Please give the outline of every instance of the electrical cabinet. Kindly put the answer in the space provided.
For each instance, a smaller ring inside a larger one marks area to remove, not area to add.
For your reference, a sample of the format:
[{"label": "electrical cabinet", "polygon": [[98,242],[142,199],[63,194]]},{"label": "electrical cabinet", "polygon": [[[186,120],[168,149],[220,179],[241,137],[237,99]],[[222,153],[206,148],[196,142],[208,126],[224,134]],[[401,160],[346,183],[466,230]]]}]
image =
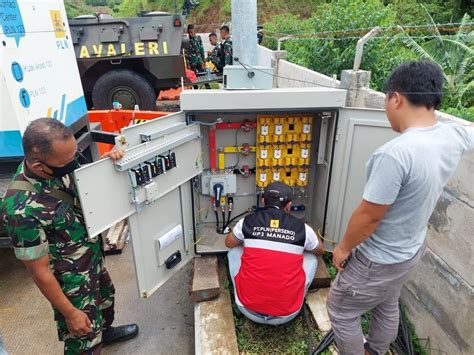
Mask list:
[{"label": "electrical cabinet", "polygon": [[313,88],[309,89],[284,89],[245,91],[186,91],[181,96],[181,112],[122,130],[119,140],[127,149],[125,157],[118,162],[103,160],[76,170],[75,177],[90,237],[100,233],[123,218],[129,218],[140,295],[146,298],[150,295],[196,254],[223,253],[227,251],[224,241],[226,235],[237,221],[248,213],[262,207],[261,196],[265,187],[272,181],[283,181],[292,187],[294,194],[291,213],[307,222],[326,239],[326,248],[331,249],[339,239],[353,210],[361,200],[365,177],[365,163],[376,149],[394,136],[384,111],[378,110],[344,108],[346,92],[340,89]]}]

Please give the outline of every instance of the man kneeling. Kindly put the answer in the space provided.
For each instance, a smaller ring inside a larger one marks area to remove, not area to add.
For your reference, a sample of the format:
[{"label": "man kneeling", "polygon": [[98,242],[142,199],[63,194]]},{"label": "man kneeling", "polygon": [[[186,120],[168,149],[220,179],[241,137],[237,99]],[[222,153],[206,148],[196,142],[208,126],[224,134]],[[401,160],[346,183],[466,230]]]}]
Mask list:
[{"label": "man kneeling", "polygon": [[263,202],[264,208],[241,219],[227,236],[225,243],[227,247],[231,248],[228,254],[229,267],[235,291],[235,300],[238,308],[245,316],[255,322],[264,324],[277,325],[285,323],[296,317],[302,307],[305,295],[314,277],[317,267],[317,260],[316,255],[321,255],[324,250],[323,244],[319,241],[313,229],[307,225],[301,220],[289,214],[292,196],[292,189],[286,184],[279,182],[275,182],[268,185],[264,192]]}]

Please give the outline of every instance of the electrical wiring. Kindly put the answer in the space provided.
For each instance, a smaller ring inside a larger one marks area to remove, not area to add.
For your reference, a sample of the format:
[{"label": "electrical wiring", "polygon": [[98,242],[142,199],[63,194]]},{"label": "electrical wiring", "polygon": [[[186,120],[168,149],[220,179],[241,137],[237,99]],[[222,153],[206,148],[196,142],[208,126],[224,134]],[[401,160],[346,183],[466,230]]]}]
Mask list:
[{"label": "electrical wiring", "polygon": [[[455,23],[449,23],[435,24],[421,25],[385,26],[387,27],[379,26],[382,32],[399,31],[400,27],[411,32],[417,31],[418,29],[444,31],[457,31],[464,24],[464,28],[473,26],[474,22],[469,22],[463,23],[457,22]],[[353,29],[348,29],[333,31],[326,31],[316,32],[313,34],[320,35],[329,35],[350,34],[354,34],[363,35],[369,31],[373,28],[351,28]],[[263,31],[264,35],[271,34],[275,34],[289,36],[296,35],[303,35],[308,34],[308,32],[302,31],[288,32],[274,31],[264,30]]]},{"label": "electrical wiring", "polygon": [[206,122],[195,120],[191,122],[201,125],[208,126],[213,126],[215,125],[223,122],[223,120],[220,116],[216,121],[212,122]]},{"label": "electrical wiring", "polygon": [[337,242],[328,238],[323,237],[321,232],[321,228],[318,228],[317,233],[317,234],[321,239],[332,243],[337,244]]},{"label": "electrical wiring", "polygon": [[219,216],[217,210],[213,211],[215,212],[216,222],[216,230],[220,229],[219,228]]},{"label": "electrical wiring", "polygon": [[[322,37],[311,35],[305,36],[288,36],[287,40],[298,41],[308,40],[311,39],[329,41],[335,41],[354,40],[358,40],[362,37],[356,36],[332,37]],[[374,41],[382,39],[386,40],[388,39],[392,39],[399,38],[397,37],[404,32],[400,32],[395,35],[391,36],[377,36],[372,38],[371,41]],[[415,39],[427,39],[438,38],[438,35],[421,35],[419,36],[410,36],[410,38]],[[269,35],[268,38],[279,39],[279,37]],[[443,35],[443,37],[452,37],[456,35]]]},{"label": "electrical wiring", "polygon": [[[315,87],[321,87],[335,89],[339,89],[333,86],[325,85],[300,79],[293,78],[276,75],[244,63],[238,60],[236,61],[249,67],[253,70],[263,73],[263,74],[272,76],[272,77],[291,81],[304,83],[309,84]],[[443,94],[446,92],[410,92],[406,91],[404,92],[399,92],[402,94],[411,94],[424,95],[439,94]],[[345,88],[344,90],[351,91],[373,91],[372,89],[364,88],[360,89],[356,88],[353,89],[349,88]],[[474,88],[472,91],[474,92]],[[471,90],[467,91],[470,92]]]},{"label": "electrical wiring", "polygon": [[251,212],[251,211],[246,210],[248,211],[246,211],[238,215],[233,217],[232,219],[227,222],[227,224],[226,224],[224,229],[226,229],[230,224],[231,223],[238,218],[243,216]]},{"label": "electrical wiring", "polygon": [[235,146],[237,150],[237,162],[232,166],[226,167],[223,169],[234,169],[239,165],[240,161],[240,155],[241,153],[239,152],[238,137],[240,131],[242,131],[242,128],[240,128],[236,130],[235,139]]},{"label": "electrical wiring", "polygon": [[203,238],[204,237],[201,237],[198,239],[185,250],[187,254],[189,252],[190,248],[191,248],[198,244]]},{"label": "electrical wiring", "polygon": [[222,224],[223,228],[222,226],[222,233],[224,233],[226,226],[226,217],[224,209],[222,212],[222,219],[223,219]]},{"label": "electrical wiring", "polygon": [[204,217],[204,220],[207,219],[209,210],[209,208],[202,208],[197,211],[198,220],[201,220],[201,212],[206,211],[206,213]]}]

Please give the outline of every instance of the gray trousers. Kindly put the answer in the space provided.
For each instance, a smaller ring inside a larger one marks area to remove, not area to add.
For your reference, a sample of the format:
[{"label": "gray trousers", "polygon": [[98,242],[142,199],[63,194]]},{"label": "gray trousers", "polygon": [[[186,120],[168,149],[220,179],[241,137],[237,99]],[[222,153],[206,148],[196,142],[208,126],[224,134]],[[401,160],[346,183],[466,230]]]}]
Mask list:
[{"label": "gray trousers", "polygon": [[339,272],[330,289],[327,305],[328,312],[338,349],[341,355],[359,355],[364,354],[364,343],[360,320],[360,316],[368,311],[372,311],[367,342],[372,353],[385,354],[388,350],[390,345],[396,338],[398,332],[399,318],[399,299],[402,286],[408,279],[410,272],[423,256],[426,249],[426,241],[415,256],[410,260],[396,264],[380,264],[370,261],[360,252],[356,250],[347,263],[343,272]]},{"label": "gray trousers", "polygon": [[[231,276],[234,287],[235,300],[237,307],[241,313],[251,320],[257,323],[271,325],[280,325],[288,322],[295,318],[299,313],[301,309],[287,316],[269,316],[260,314],[252,311],[244,307],[240,301],[237,295],[235,283],[235,278],[239,271],[241,266],[241,259],[243,252],[243,246],[236,246],[238,247],[231,248],[228,253],[229,268],[229,272]],[[306,275],[305,282],[305,296],[314,278],[317,267],[317,259],[316,255],[308,252],[304,252],[303,269]]]}]

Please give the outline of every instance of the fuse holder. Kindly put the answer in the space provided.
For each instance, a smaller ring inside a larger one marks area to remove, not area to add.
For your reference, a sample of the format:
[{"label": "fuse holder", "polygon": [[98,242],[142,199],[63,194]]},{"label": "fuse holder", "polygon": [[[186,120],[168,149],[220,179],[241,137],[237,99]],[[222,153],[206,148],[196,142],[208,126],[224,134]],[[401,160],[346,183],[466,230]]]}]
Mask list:
[{"label": "fuse holder", "polygon": [[306,169],[300,169],[298,174],[298,178],[296,182],[298,186],[300,186],[302,187],[307,185],[308,181],[308,170]]},{"label": "fuse holder", "polygon": [[261,167],[263,166],[267,167],[271,165],[271,159],[264,159],[258,158],[257,161],[257,167]]},{"label": "fuse holder", "polygon": [[272,182],[279,181],[281,181],[283,173],[282,174],[282,169],[273,169],[272,172]]},{"label": "fuse holder", "polygon": [[259,169],[257,172],[257,186],[259,187],[263,187],[267,186],[268,183],[267,174],[268,173],[266,169]]}]

